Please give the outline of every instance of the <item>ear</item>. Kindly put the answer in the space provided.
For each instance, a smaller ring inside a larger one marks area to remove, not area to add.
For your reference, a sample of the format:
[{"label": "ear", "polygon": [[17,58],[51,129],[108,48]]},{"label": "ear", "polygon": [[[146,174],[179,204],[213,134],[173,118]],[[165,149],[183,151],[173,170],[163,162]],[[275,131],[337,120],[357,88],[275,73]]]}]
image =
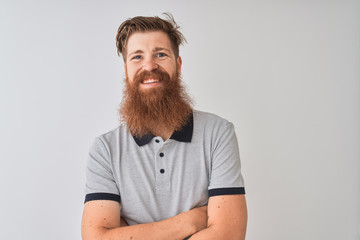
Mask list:
[{"label": "ear", "polygon": [[179,72],[181,72],[182,60],[180,56],[178,56],[177,61],[177,67]]}]

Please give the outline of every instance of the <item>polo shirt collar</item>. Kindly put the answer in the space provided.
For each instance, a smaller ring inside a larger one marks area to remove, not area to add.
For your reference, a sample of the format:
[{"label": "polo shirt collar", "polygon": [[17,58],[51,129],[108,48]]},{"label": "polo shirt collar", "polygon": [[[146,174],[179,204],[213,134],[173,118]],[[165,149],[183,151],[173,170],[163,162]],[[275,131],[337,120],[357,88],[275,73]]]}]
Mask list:
[{"label": "polo shirt collar", "polygon": [[[178,131],[174,131],[171,136],[170,139],[172,139],[181,142],[191,142],[193,131],[193,114],[191,113],[187,123],[186,124],[183,128]],[[147,134],[140,137],[135,137],[137,136],[132,135],[134,139],[138,146],[142,146],[145,145],[151,141],[155,136],[151,134]]]}]

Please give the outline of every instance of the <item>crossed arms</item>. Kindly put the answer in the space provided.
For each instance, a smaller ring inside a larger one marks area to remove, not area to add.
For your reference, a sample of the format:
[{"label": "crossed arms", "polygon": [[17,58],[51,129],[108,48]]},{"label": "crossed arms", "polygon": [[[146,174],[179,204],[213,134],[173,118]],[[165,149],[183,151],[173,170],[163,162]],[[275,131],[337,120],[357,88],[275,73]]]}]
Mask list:
[{"label": "crossed arms", "polygon": [[120,217],[120,207],[119,203],[115,201],[101,200],[91,201],[86,203],[84,208],[82,222],[82,236],[83,240],[152,240],[182,240],[192,234],[191,240],[199,240],[203,239],[210,240],[215,239],[241,240],[245,239],[247,219],[247,211],[245,195],[222,195],[209,198],[208,206],[196,208],[179,214],[173,217],[158,222],[134,225],[130,226],[125,226]]}]

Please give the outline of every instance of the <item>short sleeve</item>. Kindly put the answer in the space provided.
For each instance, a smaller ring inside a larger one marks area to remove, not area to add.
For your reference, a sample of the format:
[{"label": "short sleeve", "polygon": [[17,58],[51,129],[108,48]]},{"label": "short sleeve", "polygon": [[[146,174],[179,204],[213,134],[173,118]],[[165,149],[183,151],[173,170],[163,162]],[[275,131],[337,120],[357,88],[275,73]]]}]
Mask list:
[{"label": "short sleeve", "polygon": [[89,151],[89,153],[86,170],[85,202],[95,200],[112,200],[120,202],[120,196],[118,188],[114,178],[109,150],[101,138],[96,138]]},{"label": "short sleeve", "polygon": [[241,194],[245,194],[244,181],[241,172],[241,168],[240,157],[237,139],[234,128],[233,123],[227,122],[218,131],[215,135],[213,142],[212,151],[211,167],[210,176],[210,183],[208,188],[209,192],[209,197],[213,196],[222,195]]}]

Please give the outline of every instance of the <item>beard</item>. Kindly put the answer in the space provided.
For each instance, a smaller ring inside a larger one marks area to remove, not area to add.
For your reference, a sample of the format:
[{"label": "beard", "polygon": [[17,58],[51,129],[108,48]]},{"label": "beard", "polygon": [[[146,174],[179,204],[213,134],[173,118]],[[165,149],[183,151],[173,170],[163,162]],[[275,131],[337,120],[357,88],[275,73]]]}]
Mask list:
[{"label": "beard", "polygon": [[[133,81],[131,83],[126,76],[125,83],[125,88],[123,92],[123,98],[120,109],[121,122],[126,123],[132,134],[137,137],[140,137],[147,134],[157,135],[156,133],[167,131],[179,131],[187,122],[192,112],[192,101],[181,83],[180,73],[177,69],[175,74],[171,77],[165,71],[158,69],[151,71],[147,71],[145,70],[135,76]],[[160,85],[153,88],[144,89],[140,86],[144,79],[160,79]]]}]

